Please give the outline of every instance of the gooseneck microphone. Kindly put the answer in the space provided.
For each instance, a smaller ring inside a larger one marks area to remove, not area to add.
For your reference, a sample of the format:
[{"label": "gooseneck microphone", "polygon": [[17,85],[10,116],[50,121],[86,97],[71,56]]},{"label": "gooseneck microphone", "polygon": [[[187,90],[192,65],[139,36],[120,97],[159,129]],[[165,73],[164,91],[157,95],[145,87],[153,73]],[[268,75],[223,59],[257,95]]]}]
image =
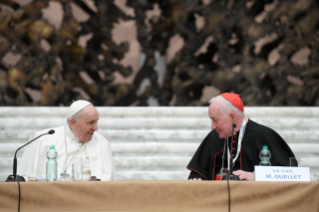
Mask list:
[{"label": "gooseneck microphone", "polygon": [[232,125],[232,133],[230,143],[229,141],[227,146],[228,148],[228,152],[230,160],[228,160],[228,166],[229,170],[227,171],[229,171],[228,175],[226,175],[221,179],[224,180],[240,180],[239,176],[235,175],[233,175],[233,158],[231,153],[232,149],[233,137],[234,128],[236,128],[236,124],[234,122]]},{"label": "gooseneck microphone", "polygon": [[17,175],[17,158],[16,156],[18,151],[27,145],[36,140],[44,135],[50,134],[54,134],[55,132],[56,131],[52,129],[50,130],[46,133],[42,134],[28,142],[22,146],[17,149],[15,153],[13,165],[13,175],[9,175],[6,181],[6,182],[15,181],[25,181],[25,179],[21,176]]}]

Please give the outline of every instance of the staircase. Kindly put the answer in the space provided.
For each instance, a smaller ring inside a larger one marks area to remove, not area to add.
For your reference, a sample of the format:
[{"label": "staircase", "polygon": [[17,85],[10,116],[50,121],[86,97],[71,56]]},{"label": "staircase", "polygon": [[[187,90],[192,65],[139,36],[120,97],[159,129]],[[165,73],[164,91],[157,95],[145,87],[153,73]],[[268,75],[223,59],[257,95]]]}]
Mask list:
[{"label": "staircase", "polygon": [[[99,128],[98,132],[110,141],[113,153],[119,180],[186,180],[189,173],[186,166],[202,140],[210,130],[211,121],[208,117],[208,107],[97,107],[100,114]],[[319,180],[319,108],[315,107],[245,107],[245,113],[250,119],[274,129],[284,138],[296,156],[301,157],[301,166],[310,167],[311,182]],[[63,125],[66,121],[68,107],[0,107],[0,181],[4,181],[8,175],[12,173],[13,156],[16,149],[26,143],[33,132],[43,129]],[[23,149],[18,154],[18,160],[22,153]]]}]

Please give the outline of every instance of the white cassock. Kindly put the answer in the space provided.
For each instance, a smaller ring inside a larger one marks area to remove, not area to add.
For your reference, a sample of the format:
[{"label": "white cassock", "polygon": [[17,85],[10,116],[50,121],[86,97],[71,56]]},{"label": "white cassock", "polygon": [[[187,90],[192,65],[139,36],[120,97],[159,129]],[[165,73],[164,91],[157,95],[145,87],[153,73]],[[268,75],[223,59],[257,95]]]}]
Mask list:
[{"label": "white cassock", "polygon": [[109,142],[103,136],[96,132],[94,133],[91,141],[83,143],[76,137],[70,129],[68,124],[62,126],[39,131],[31,136],[30,140],[35,138],[41,134],[48,132],[50,129],[54,129],[55,133],[51,135],[44,135],[27,146],[18,164],[17,170],[17,174],[23,176],[33,177],[46,176],[46,165],[47,159],[46,155],[51,145],[54,145],[58,155],[57,161],[58,163],[58,178],[60,178],[60,174],[64,171],[66,159],[69,161],[74,157],[83,157],[83,180],[89,180],[92,176],[96,176],[97,179],[106,180],[117,180],[116,170],[114,164],[113,157]]}]

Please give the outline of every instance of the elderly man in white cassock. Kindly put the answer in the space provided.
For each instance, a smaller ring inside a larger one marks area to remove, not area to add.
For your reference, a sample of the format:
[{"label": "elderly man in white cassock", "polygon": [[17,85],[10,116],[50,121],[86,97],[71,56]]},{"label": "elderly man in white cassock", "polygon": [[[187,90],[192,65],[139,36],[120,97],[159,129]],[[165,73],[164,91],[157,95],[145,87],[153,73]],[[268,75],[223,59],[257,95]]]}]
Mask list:
[{"label": "elderly man in white cassock", "polygon": [[[83,157],[83,180],[97,179],[104,180],[116,180],[117,178],[112,153],[109,142],[102,135],[97,132],[97,123],[99,119],[99,115],[97,110],[90,102],[83,100],[78,100],[73,103],[69,109],[67,121],[65,125],[54,128],[55,132],[54,134],[41,137],[30,144],[24,152],[18,164],[17,173],[19,175],[31,177],[46,176],[46,164],[47,160],[46,155],[51,145],[55,145],[55,148],[58,153],[58,178],[64,178],[70,174],[70,165],[74,157]],[[35,133],[31,136],[30,140],[48,131],[47,129]]]}]

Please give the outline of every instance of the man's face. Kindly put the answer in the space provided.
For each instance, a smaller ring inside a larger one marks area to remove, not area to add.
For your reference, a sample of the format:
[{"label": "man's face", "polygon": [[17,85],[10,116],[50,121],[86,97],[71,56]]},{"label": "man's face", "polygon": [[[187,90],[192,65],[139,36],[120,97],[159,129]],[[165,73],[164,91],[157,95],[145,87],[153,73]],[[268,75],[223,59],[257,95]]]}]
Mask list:
[{"label": "man's face", "polygon": [[218,134],[220,138],[227,138],[231,136],[232,128],[232,121],[230,115],[225,115],[221,114],[220,109],[220,103],[216,102],[213,102],[209,107],[209,116],[212,122],[211,128],[214,130],[215,129]]},{"label": "man's face", "polygon": [[71,120],[72,130],[75,135],[83,142],[87,142],[91,140],[94,133],[98,128],[97,127],[97,123],[99,119],[99,115],[97,110],[96,109],[93,105],[90,105],[86,107],[81,111],[80,119],[81,120],[77,121],[74,119]]}]

